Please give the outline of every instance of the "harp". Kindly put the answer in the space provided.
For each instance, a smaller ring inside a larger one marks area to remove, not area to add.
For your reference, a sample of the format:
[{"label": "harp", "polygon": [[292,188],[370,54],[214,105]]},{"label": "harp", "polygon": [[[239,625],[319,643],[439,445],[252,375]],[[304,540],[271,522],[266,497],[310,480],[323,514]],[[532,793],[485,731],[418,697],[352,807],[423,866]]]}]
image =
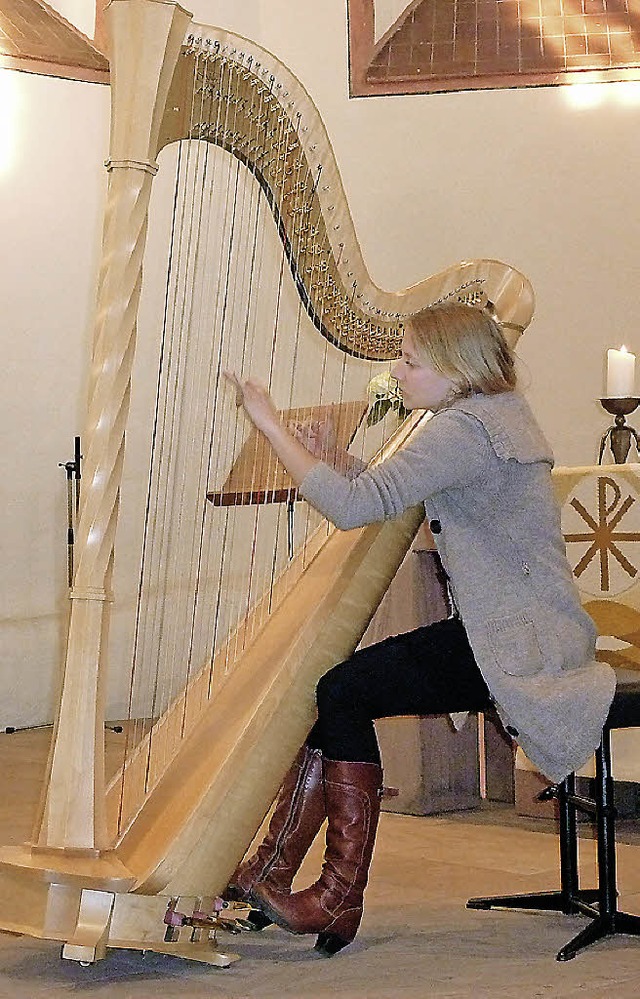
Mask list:
[{"label": "harp", "polygon": [[[93,962],[113,946],[163,950],[224,964],[230,958],[185,939],[165,941],[165,912],[197,909],[205,930],[215,923],[215,900],[254,835],[314,717],[313,689],[321,673],[353,652],[422,520],[418,509],[395,521],[341,534],[303,506],[268,452],[259,454],[220,379],[223,366],[251,371],[268,380],[277,403],[294,418],[333,415],[343,442],[361,460],[389,453],[414,433],[424,417],[415,414],[390,435],[384,421],[368,432],[366,384],[399,350],[403,317],[448,297],[491,310],[513,342],[530,321],[534,305],[530,285],[518,271],[493,259],[464,262],[401,292],[381,292],[367,275],[334,159],[320,117],[298,80],[259,46],[222,30],[198,27],[174,0],[112,0],[107,12],[112,36],[112,121],[108,185],[84,446],[85,460],[65,664],[44,793],[30,844],[0,850],[0,880],[14,903],[0,918],[3,929],[62,941],[64,957]],[[121,765],[108,784],[105,778],[104,727],[107,684],[127,729]],[[155,268],[168,270],[163,294],[145,298],[144,289]],[[155,364],[157,380],[143,377]]]}]

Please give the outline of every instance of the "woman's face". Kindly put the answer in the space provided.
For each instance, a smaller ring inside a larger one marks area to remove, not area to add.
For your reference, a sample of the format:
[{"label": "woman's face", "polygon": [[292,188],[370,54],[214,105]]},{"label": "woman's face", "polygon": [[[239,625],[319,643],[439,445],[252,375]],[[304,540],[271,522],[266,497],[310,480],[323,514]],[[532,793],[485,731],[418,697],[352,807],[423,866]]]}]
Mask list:
[{"label": "woman's face", "polygon": [[410,330],[406,330],[404,335],[401,356],[391,370],[392,375],[396,378],[402,394],[404,406],[408,409],[438,409],[449,395],[454,387],[453,381],[436,372],[417,355]]}]

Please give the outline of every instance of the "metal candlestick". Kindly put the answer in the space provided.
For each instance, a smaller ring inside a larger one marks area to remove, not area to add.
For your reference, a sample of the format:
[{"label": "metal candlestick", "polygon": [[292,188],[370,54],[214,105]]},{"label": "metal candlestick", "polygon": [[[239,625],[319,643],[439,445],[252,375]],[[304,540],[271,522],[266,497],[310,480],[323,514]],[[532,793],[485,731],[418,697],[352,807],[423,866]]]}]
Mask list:
[{"label": "metal candlestick", "polygon": [[602,458],[608,442],[616,464],[622,464],[626,462],[633,437],[637,452],[640,454],[640,437],[634,428],[626,424],[625,417],[633,412],[640,403],[640,397],[611,397],[599,399],[606,412],[615,416],[615,425],[608,428],[601,440],[598,463],[602,465]]}]

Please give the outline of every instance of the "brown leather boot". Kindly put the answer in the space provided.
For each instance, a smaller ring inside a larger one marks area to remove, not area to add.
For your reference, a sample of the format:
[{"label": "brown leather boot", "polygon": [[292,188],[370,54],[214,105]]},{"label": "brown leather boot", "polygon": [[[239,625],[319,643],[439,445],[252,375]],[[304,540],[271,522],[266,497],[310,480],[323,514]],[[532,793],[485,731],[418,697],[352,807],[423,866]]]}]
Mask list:
[{"label": "brown leather boot", "polygon": [[250,893],[256,883],[266,881],[280,893],[289,893],[293,879],[301,864],[326,815],[322,769],[322,755],[320,750],[310,749],[305,743],[300,750],[281,787],[265,838],[254,855],[248,860],[240,864],[234,873],[224,894],[225,898],[232,901],[248,901]]},{"label": "brown leather boot", "polygon": [[326,849],[321,877],[313,886],[294,894],[280,892],[268,881],[255,883],[250,899],[275,923],[295,934],[319,933],[316,949],[326,956],[332,956],[354,939],[362,917],[364,892],[367,882],[379,816],[382,787],[382,769],[376,764],[323,760],[328,825]]}]

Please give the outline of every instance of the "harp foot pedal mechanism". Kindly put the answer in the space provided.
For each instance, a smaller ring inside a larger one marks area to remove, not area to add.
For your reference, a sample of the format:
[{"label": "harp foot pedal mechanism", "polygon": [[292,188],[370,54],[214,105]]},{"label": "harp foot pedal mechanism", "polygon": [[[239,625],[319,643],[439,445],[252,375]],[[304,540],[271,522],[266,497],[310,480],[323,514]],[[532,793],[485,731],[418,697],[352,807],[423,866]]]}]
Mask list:
[{"label": "harp foot pedal mechanism", "polygon": [[261,931],[272,924],[272,920],[259,909],[251,908],[245,918],[237,920],[248,930],[254,932]]},{"label": "harp foot pedal mechanism", "polygon": [[[177,910],[179,898],[172,898],[168,904],[163,921],[165,925],[164,942],[167,946],[167,953],[174,952],[181,957],[191,957],[195,960],[204,960],[218,967],[227,967],[240,958],[238,954],[224,953],[217,950],[217,931],[222,930],[234,934],[242,933],[242,929],[235,918],[222,915],[225,904],[221,898],[214,898],[211,912],[203,911],[202,900],[198,898],[191,916]],[[187,927],[191,930],[188,941],[181,942],[181,931]],[[178,945],[174,951],[170,944]],[[206,949],[206,958],[201,952]]]}]

